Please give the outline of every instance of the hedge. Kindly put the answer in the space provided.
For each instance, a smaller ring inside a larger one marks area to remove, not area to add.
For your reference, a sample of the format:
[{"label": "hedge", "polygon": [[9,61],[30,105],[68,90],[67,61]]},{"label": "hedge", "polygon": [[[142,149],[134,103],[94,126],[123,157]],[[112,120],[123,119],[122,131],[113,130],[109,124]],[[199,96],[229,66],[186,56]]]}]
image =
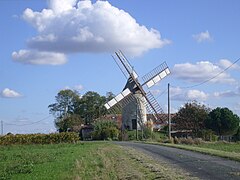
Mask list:
[{"label": "hedge", "polygon": [[10,134],[11,135],[0,136],[0,145],[23,144],[49,144],[68,143],[77,143],[75,142],[79,141],[79,136],[77,133],[71,132],[64,132],[62,133],[43,134],[18,134],[14,135]]}]

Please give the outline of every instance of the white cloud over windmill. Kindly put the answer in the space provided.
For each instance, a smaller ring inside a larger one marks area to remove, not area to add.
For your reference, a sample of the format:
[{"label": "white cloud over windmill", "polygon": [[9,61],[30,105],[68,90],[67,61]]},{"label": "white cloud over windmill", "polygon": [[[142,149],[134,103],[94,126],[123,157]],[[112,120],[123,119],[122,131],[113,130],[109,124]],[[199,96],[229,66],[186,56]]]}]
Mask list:
[{"label": "white cloud over windmill", "polygon": [[28,50],[21,50],[13,52],[12,57],[15,61],[27,64],[47,64],[56,65],[66,63],[65,55],[72,53],[83,53],[88,52],[92,53],[109,52],[113,52],[118,49],[122,49],[127,55],[137,56],[153,48],[160,48],[170,43],[170,41],[162,38],[160,32],[152,28],[148,29],[145,25],[140,25],[131,15],[124,11],[113,6],[107,1],[98,1],[93,3],[89,0],[82,1],[72,0],[50,0],[48,8],[38,12],[29,8],[24,11],[23,15],[23,19],[33,26],[37,31],[37,36],[30,38],[27,42]]}]

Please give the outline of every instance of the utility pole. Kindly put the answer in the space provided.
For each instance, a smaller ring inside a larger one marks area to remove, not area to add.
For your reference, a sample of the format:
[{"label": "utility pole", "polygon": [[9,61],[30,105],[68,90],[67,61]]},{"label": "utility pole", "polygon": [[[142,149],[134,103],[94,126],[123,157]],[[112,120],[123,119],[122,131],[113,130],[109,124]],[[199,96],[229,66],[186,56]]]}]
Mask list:
[{"label": "utility pole", "polygon": [[168,134],[170,140],[171,138],[171,121],[170,106],[170,85],[168,82]]},{"label": "utility pole", "polygon": [[1,135],[3,135],[3,121],[1,119]]}]

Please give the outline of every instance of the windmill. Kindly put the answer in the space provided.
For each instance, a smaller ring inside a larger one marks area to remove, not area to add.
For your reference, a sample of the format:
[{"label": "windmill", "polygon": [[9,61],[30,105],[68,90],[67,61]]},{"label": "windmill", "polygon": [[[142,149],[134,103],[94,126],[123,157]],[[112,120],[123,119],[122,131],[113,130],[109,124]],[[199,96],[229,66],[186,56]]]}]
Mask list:
[{"label": "windmill", "polygon": [[108,111],[112,111],[113,112],[117,110],[122,109],[122,129],[126,129],[130,130],[142,128],[143,129],[144,125],[147,121],[147,115],[146,117],[147,112],[152,115],[153,120],[156,122],[165,123],[167,119],[160,114],[164,113],[162,109],[150,91],[146,92],[144,89],[144,87],[150,88],[171,73],[165,61],[160,65],[144,76],[143,75],[141,83],[137,74],[132,67],[127,59],[120,50],[116,52],[112,56],[115,61],[120,69],[127,79],[127,82],[122,92],[109,101],[104,105]]}]

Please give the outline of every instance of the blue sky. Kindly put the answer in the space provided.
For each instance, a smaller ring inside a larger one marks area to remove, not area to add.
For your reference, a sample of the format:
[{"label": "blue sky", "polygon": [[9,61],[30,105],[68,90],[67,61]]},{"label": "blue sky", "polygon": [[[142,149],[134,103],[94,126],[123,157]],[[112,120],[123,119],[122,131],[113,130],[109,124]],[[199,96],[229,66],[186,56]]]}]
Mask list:
[{"label": "blue sky", "polygon": [[[140,77],[147,73],[164,61],[168,64],[172,74],[150,89],[157,99],[162,107],[166,112],[167,98],[166,90],[167,83],[171,83],[171,100],[172,112],[176,112],[184,103],[195,100],[206,105],[211,108],[220,107],[227,107],[240,116],[240,89],[239,80],[240,68],[239,61],[226,71],[221,73],[240,57],[239,51],[240,13],[239,8],[240,2],[236,0],[226,1],[221,0],[181,1],[161,1],[155,0],[129,1],[125,0],[117,1],[111,1],[43,0],[28,1],[24,0],[0,0],[0,7],[0,114],[0,118],[4,123],[4,133],[10,132],[17,133],[46,133],[55,131],[53,117],[49,116],[48,105],[54,102],[54,98],[58,91],[65,88],[77,89],[82,94],[88,91],[95,91],[104,96],[109,90],[116,94],[120,92],[125,84],[126,80],[110,55],[116,50],[121,49],[129,59]],[[201,85],[197,85],[219,74],[220,75],[208,82]]]}]

